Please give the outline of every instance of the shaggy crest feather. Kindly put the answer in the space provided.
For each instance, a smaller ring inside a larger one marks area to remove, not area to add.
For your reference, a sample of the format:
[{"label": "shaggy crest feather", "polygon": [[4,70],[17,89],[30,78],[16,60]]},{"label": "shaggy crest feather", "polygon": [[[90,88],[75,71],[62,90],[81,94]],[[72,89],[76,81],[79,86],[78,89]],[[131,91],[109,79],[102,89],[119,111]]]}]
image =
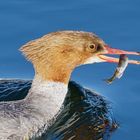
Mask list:
[{"label": "shaggy crest feather", "polygon": [[[28,60],[33,61],[34,61],[42,56],[46,54],[46,53],[49,49],[51,47],[59,46],[63,45],[65,46],[69,44],[69,45],[73,45],[78,43],[78,41],[83,42],[85,42],[85,40],[89,40],[94,37],[94,38],[98,40],[98,38],[95,34],[87,32],[77,31],[59,31],[61,32],[57,32],[51,33],[40,38],[29,42],[21,47],[20,50],[26,57]],[[47,55],[49,55],[48,53]]]}]

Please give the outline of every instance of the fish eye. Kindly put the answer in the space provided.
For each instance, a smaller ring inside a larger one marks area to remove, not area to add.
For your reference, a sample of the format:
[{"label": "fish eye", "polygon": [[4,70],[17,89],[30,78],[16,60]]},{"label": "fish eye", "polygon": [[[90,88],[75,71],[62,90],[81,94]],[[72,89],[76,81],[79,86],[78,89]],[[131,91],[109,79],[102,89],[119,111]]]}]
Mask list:
[{"label": "fish eye", "polygon": [[95,44],[91,44],[88,46],[89,50],[93,52],[94,50],[95,52],[97,48]]}]

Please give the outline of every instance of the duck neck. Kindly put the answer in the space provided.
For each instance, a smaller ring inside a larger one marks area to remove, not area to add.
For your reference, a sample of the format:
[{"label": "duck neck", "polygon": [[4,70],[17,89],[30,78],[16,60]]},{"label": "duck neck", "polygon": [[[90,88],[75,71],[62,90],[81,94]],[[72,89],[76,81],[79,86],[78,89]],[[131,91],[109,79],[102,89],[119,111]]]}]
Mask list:
[{"label": "duck neck", "polygon": [[44,81],[40,76],[36,76],[34,80],[33,81],[28,97],[32,106],[41,112],[41,113],[46,119],[47,120],[51,120],[59,111],[64,101],[67,91],[68,87],[67,84],[61,82],[49,81]]},{"label": "duck neck", "polygon": [[40,77],[42,76],[38,76],[39,75],[35,76],[35,77],[32,83],[31,90],[33,93],[45,96],[47,94],[66,94],[67,92],[68,85],[66,83],[58,82],[59,81],[44,80]]}]

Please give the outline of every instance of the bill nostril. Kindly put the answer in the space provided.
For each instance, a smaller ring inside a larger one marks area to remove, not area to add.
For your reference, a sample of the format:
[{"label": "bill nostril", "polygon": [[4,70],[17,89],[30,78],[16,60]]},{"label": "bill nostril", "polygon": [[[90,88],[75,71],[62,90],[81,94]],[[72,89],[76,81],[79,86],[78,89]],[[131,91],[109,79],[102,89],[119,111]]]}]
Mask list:
[{"label": "bill nostril", "polygon": [[97,47],[97,52],[104,52],[106,50],[104,48],[100,43]]}]

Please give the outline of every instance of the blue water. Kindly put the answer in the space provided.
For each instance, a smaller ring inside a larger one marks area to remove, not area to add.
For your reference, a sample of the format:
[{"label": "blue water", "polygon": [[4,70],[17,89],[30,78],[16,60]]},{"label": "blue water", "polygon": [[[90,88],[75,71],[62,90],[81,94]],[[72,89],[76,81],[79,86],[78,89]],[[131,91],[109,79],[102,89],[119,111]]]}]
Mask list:
[{"label": "blue water", "polygon": [[[8,0],[4,0],[0,2],[0,78],[20,78],[29,79],[33,78],[34,72],[31,64],[27,62],[18,50],[18,48],[30,40],[35,39],[49,32],[60,30],[80,30],[89,31],[93,32],[97,34],[107,43],[111,46],[115,48],[119,48],[123,49],[128,50],[140,51],[139,43],[140,33],[139,35],[140,15],[140,7],[139,9],[140,1],[138,0],[133,1],[127,0],[109,0],[105,1],[97,0],[76,0],[67,1],[61,0],[62,1],[50,0],[43,0],[39,1],[35,0],[14,0],[10,1]],[[114,70],[116,65],[112,64],[105,64],[98,64],[83,66],[78,68],[74,71],[72,75],[72,79],[87,87],[89,87],[95,90],[104,96],[112,102],[113,111],[115,115],[115,118],[120,122],[120,127],[113,135],[111,140],[140,140],[140,132],[139,134],[140,126],[140,91],[140,66],[129,65],[129,66],[124,75],[121,79],[116,81],[111,85],[107,85],[103,80],[103,79],[111,76]],[[135,59],[140,59],[139,57],[129,57]]]}]

